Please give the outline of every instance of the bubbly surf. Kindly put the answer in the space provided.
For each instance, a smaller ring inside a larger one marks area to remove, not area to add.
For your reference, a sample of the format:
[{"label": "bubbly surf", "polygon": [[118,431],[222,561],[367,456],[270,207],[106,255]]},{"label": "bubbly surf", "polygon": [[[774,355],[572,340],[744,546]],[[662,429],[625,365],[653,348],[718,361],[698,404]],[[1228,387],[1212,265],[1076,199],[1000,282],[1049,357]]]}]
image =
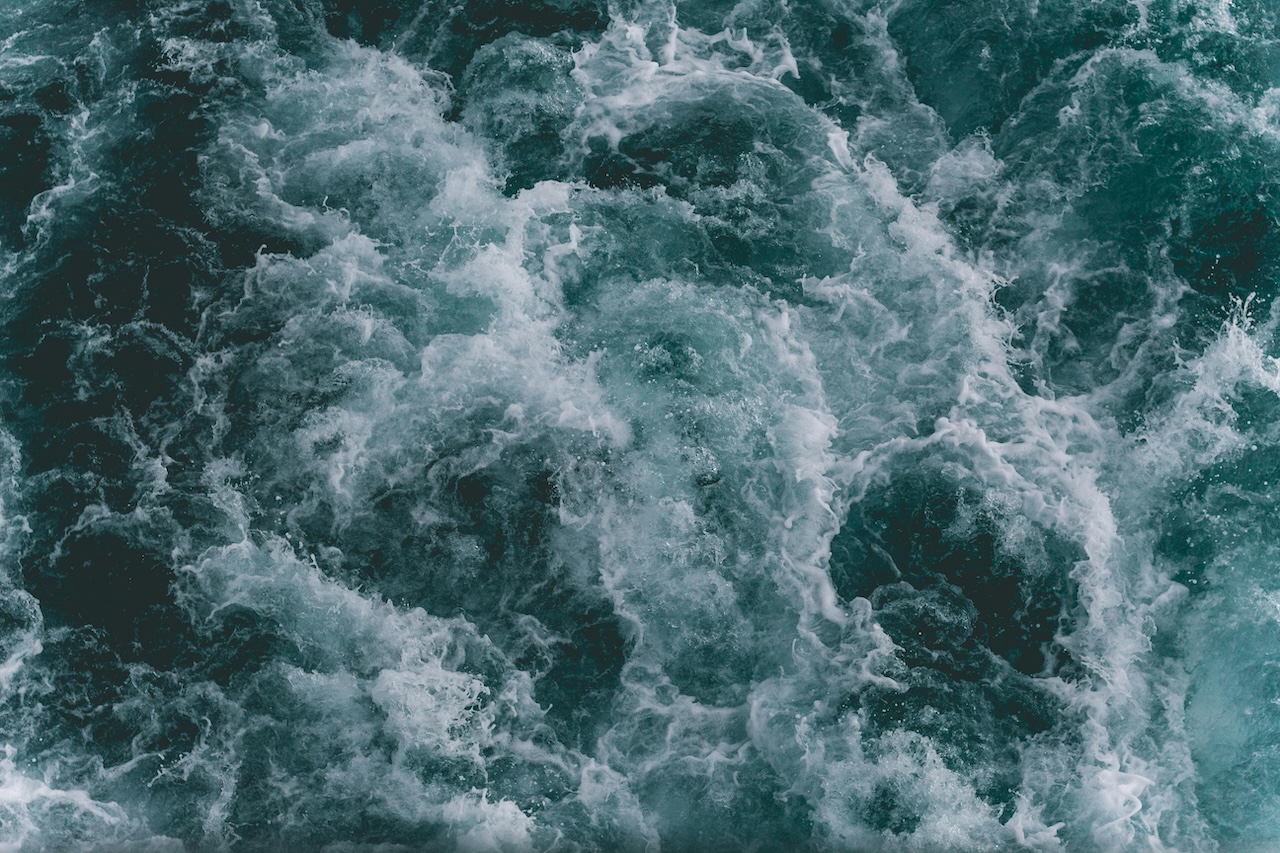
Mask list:
[{"label": "bubbly surf", "polygon": [[156,851],[1245,851],[1280,845],[1280,513],[1280,313],[1280,16],[1267,0],[527,0],[107,0],[0,0],[0,850]]}]

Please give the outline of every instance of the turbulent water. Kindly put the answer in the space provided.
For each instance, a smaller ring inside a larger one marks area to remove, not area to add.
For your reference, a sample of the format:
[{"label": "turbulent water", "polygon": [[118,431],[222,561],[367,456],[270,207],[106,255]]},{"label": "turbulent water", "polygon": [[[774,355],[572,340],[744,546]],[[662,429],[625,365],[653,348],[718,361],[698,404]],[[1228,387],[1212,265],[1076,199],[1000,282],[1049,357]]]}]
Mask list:
[{"label": "turbulent water", "polygon": [[162,0],[0,0],[0,850],[305,851],[1244,851],[1280,848],[1280,191],[1280,7],[1270,0]]}]

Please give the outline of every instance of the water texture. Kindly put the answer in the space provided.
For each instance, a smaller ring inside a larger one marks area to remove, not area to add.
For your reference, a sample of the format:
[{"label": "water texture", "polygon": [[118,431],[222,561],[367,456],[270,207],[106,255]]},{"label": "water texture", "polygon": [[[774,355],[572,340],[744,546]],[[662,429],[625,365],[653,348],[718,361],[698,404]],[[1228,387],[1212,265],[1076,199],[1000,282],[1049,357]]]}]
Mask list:
[{"label": "water texture", "polygon": [[1280,8],[1260,0],[0,0],[0,851],[556,851],[1260,851],[1280,848]]}]

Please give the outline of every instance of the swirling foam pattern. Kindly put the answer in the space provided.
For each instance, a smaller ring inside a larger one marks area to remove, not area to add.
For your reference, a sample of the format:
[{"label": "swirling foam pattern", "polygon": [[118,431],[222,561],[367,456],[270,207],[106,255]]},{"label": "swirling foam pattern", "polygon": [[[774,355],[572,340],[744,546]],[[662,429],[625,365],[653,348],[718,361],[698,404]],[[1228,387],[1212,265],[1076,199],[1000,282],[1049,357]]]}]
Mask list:
[{"label": "swirling foam pattern", "polygon": [[1280,847],[1280,57],[1280,12],[1267,0],[0,0],[0,851],[700,851],[1246,851]]}]

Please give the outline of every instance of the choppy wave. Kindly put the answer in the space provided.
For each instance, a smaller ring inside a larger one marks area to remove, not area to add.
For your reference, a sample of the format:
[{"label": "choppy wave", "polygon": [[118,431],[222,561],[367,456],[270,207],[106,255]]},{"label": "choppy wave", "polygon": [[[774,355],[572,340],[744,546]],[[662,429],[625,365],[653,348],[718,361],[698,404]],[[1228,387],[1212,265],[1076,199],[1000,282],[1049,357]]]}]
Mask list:
[{"label": "choppy wave", "polygon": [[0,411],[0,850],[656,851],[1261,850],[1280,844],[1280,545],[1280,348],[1274,304],[1280,262],[1280,14],[1265,0],[462,0],[0,0]]}]

